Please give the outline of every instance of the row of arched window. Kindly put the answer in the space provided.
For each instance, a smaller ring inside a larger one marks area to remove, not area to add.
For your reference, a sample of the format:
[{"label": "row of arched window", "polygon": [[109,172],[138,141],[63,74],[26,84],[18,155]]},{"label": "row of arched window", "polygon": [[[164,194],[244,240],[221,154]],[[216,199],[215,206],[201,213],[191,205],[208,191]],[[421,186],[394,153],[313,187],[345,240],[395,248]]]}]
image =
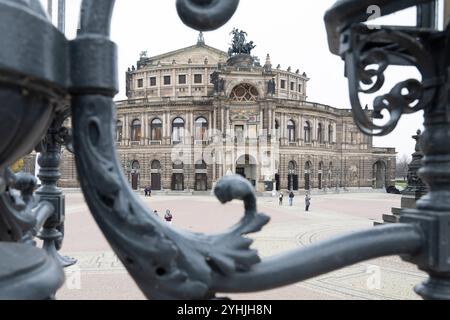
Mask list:
[{"label": "row of arched window", "polygon": [[[290,161],[288,164],[288,172],[291,173],[296,173],[298,169],[297,163],[294,161]],[[305,171],[310,171],[313,167],[312,163],[311,161],[307,161],[305,164]],[[323,162],[319,162],[318,167],[319,172],[324,170],[324,164]],[[333,164],[334,163],[330,162],[328,167],[328,171],[332,171],[333,169]]]},{"label": "row of arched window", "polygon": [[[172,122],[172,139],[174,143],[178,143],[183,141],[185,134],[185,122],[183,118],[177,116]],[[195,140],[205,141],[207,138],[208,123],[207,119],[203,117],[198,117],[195,122]],[[157,141],[162,141],[163,135],[163,123],[160,118],[156,118],[151,121],[150,128],[150,140]],[[142,131],[142,122],[138,119],[136,119],[131,122],[130,135],[130,140],[136,142],[140,142],[143,136]],[[116,141],[121,142],[123,138],[123,123],[119,120],[116,127]]]},{"label": "row of arched window", "polygon": [[[287,124],[287,134],[288,142],[296,142],[297,127],[293,120],[289,120]],[[312,127],[310,122],[306,120],[304,128],[303,127],[304,132],[303,136],[306,143],[312,143]],[[319,122],[317,130],[317,141],[322,145],[325,141],[325,132],[323,124]],[[328,131],[327,142],[333,142],[334,138],[334,134],[333,125],[330,124],[328,127]],[[276,121],[276,131],[279,127],[278,121]]]},{"label": "row of arched window", "polygon": [[[183,118],[177,116],[172,123],[172,140],[175,144],[183,141],[185,134],[185,122]],[[207,118],[200,117],[195,120],[194,134],[195,140],[201,141],[205,141],[209,138],[207,137],[208,123]],[[150,140],[157,141],[162,141],[163,135],[163,122],[158,117],[152,120],[150,127]],[[327,139],[328,142],[332,142],[334,138],[333,124],[328,126],[328,132],[326,133],[323,124],[319,122],[317,130],[317,141],[322,145],[325,141],[325,135],[328,134]],[[140,141],[142,138],[142,122],[138,119],[134,119],[131,124],[130,140],[136,142]],[[293,120],[289,120],[287,124],[287,137],[289,142],[296,142],[297,128],[295,123]],[[310,122],[306,121],[303,129],[304,131],[303,137],[306,143],[312,143],[312,127]],[[121,142],[123,138],[123,123],[120,120],[117,122],[116,141]],[[279,130],[279,124],[277,120],[275,123],[275,129]]]},{"label": "row of arched window", "polygon": [[[172,163],[172,168],[175,170],[183,170],[184,168],[184,164],[181,160],[177,160]],[[207,169],[207,165],[205,161],[201,160],[196,162],[195,167],[196,170],[205,170]],[[160,170],[162,169],[161,162],[158,160],[153,160],[151,163],[151,169],[154,170]],[[132,163],[132,169],[136,171],[141,169],[139,161],[135,160]]]}]

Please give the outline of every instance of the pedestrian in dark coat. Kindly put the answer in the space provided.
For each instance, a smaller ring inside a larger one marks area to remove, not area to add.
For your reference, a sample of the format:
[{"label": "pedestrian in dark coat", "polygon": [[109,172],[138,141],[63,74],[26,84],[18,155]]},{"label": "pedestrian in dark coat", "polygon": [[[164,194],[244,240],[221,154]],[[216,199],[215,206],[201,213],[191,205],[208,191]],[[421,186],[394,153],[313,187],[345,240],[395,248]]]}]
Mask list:
[{"label": "pedestrian in dark coat", "polygon": [[307,193],[305,197],[305,211],[309,211],[310,206],[311,202],[311,196]]},{"label": "pedestrian in dark coat", "polygon": [[290,191],[289,196],[289,206],[293,206],[293,200],[295,196],[293,192],[294,191]]}]

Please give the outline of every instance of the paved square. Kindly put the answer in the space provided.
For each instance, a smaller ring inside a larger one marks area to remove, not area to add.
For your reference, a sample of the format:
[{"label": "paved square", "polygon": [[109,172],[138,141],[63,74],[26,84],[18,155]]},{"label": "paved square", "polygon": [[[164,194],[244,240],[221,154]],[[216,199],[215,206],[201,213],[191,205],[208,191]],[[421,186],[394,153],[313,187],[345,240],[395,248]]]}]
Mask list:
[{"label": "paved square", "polygon": [[[271,216],[271,222],[260,232],[250,236],[255,240],[254,247],[258,249],[262,258],[274,255],[319,241],[341,233],[371,228],[375,220],[381,220],[382,214],[389,213],[391,207],[398,207],[400,203],[400,196],[374,192],[372,193],[349,193],[314,195],[312,201],[311,212],[304,212],[302,196],[295,197],[293,207],[279,206],[276,198],[262,197],[258,199],[259,210]],[[57,299],[141,299],[145,298],[112,251],[90,214],[81,193],[67,193],[66,236],[63,253],[77,258],[79,262],[76,266],[67,270],[68,281],[57,295]],[[234,299],[290,299],[294,300],[307,299],[419,299],[412,289],[426,278],[426,274],[420,271],[413,265],[403,262],[399,257],[386,257],[362,263],[300,283],[270,291],[247,294],[233,294],[228,296]],[[159,211],[161,217],[166,209],[170,209],[174,216],[173,226],[197,232],[210,233],[218,233],[229,227],[239,220],[243,213],[243,204],[237,201],[227,205],[221,205],[213,196],[155,196],[141,199],[150,207]],[[373,275],[379,275],[379,279],[374,282]]]}]

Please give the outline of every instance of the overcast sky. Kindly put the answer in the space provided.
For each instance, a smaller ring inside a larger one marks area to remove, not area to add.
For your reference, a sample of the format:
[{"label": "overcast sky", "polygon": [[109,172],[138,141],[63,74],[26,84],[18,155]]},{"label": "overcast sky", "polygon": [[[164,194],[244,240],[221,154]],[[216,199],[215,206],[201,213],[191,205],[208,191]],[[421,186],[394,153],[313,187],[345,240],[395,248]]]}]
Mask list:
[{"label": "overcast sky", "polygon": [[[205,33],[206,44],[227,52],[231,38],[229,34],[234,27],[245,30],[248,34],[248,39],[254,41],[257,46],[252,54],[260,57],[263,64],[268,53],[275,68],[279,63],[283,69],[291,68],[306,73],[311,79],[308,85],[308,100],[333,106],[339,108],[350,108],[347,80],[344,76],[344,62],[329,52],[323,18],[325,11],[334,4],[336,0],[301,1],[295,0],[242,0],[234,17],[224,26],[216,31]],[[116,99],[125,99],[125,71],[129,66],[135,65],[141,51],[148,51],[148,55],[152,56],[193,45],[197,42],[198,32],[187,27],[183,24],[176,13],[175,0],[117,0],[113,18],[112,37],[119,47],[120,92]],[[395,147],[400,155],[405,154],[409,156],[414,150],[414,141],[410,138],[423,124],[423,112],[412,115],[404,115],[396,130],[388,136],[375,139],[375,145],[382,147]],[[67,24],[66,33],[69,38],[74,38],[78,22],[80,0],[67,0]],[[380,24],[415,25],[415,9],[409,9],[378,21]],[[390,91],[393,85],[412,76],[418,77],[417,72],[398,68],[390,71],[383,93]],[[46,4],[48,0],[40,0]]]}]

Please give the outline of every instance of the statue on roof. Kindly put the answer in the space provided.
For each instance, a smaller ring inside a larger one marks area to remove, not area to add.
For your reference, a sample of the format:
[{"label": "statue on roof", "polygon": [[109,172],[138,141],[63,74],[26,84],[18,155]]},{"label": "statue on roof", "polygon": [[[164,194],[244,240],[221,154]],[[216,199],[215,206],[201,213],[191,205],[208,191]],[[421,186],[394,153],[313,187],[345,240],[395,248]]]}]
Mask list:
[{"label": "statue on roof", "polygon": [[245,31],[234,28],[230,35],[234,36],[232,37],[232,43],[228,53],[230,57],[235,54],[245,54],[250,55],[252,50],[257,46],[255,45],[254,45],[253,41],[247,42],[246,40],[247,34]]},{"label": "statue on roof", "polygon": [[145,51],[142,51],[140,54],[140,59],[147,58],[147,53],[149,52]]},{"label": "statue on roof", "polygon": [[205,41],[204,37],[203,32],[200,32],[198,38],[197,45],[205,45]]}]

